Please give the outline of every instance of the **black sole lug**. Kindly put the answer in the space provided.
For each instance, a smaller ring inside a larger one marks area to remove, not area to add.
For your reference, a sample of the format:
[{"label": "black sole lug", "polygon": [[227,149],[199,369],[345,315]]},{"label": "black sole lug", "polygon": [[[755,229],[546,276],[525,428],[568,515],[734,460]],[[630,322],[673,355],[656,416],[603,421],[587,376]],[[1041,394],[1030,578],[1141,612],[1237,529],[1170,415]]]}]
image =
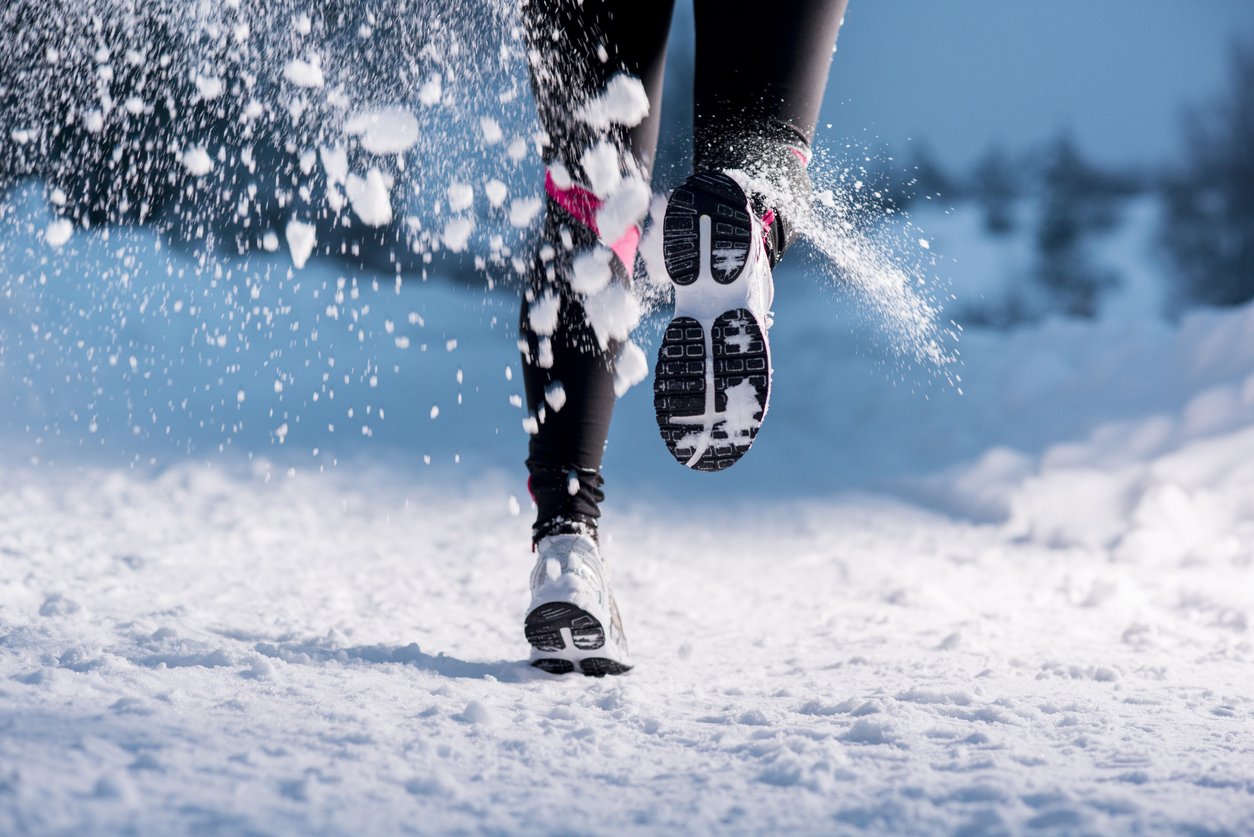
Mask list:
[{"label": "black sole lug", "polygon": [[550,674],[559,675],[567,674],[574,671],[574,665],[571,661],[563,659],[540,659],[534,661],[532,665]]},{"label": "black sole lug", "polygon": [[585,611],[569,603],[557,602],[536,607],[525,619],[524,630],[528,642],[534,647],[542,651],[560,651],[566,647],[561,631],[566,628],[570,631],[574,646],[581,650],[595,650],[601,648],[606,640],[601,623]]},{"label": "black sole lug", "polygon": [[[528,642],[538,651],[554,654],[566,650],[562,629],[569,629],[574,648],[582,651],[598,650],[605,645],[605,634],[601,623],[585,611],[569,603],[557,602],[536,607],[525,619],[524,630]],[[588,657],[579,661],[578,668],[585,675],[599,677],[624,673],[632,667],[606,657]],[[562,675],[576,671],[576,663],[564,658],[541,658],[533,661],[533,666],[551,674]]]},{"label": "black sole lug", "polygon": [[697,280],[700,266],[700,218],[707,215],[711,220],[712,251],[720,255],[712,260],[711,273],[719,284],[729,284],[739,277],[747,264],[753,228],[745,194],[738,184],[724,173],[704,172],[692,176],[673,192],[669,200],[663,223],[663,254],[666,267],[672,281],[679,285],[689,285]]},{"label": "black sole lug", "polygon": [[[738,309],[721,314],[714,322],[709,342],[713,357],[708,359],[704,328],[694,319],[683,317],[674,320],[667,328],[659,351],[654,380],[654,406],[660,434],[678,463],[706,472],[720,471],[733,465],[752,447],[769,402],[770,378],[769,350],[763,327],[748,309]],[[681,419],[706,413],[707,364],[712,364],[715,412],[730,417],[734,434],[728,434],[728,421],[716,423],[709,435],[708,445],[696,460],[697,446],[707,441],[703,438],[704,424],[684,423]]]}]

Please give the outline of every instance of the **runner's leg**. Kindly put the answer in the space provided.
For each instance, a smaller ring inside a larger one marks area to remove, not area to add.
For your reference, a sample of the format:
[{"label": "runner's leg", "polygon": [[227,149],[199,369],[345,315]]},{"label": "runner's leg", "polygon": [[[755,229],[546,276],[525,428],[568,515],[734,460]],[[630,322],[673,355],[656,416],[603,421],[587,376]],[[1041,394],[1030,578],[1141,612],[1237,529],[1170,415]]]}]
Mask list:
[{"label": "runner's leg", "polygon": [[[534,538],[565,528],[595,530],[602,495],[600,469],[615,399],[611,361],[616,345],[603,350],[586,321],[583,305],[567,283],[572,255],[595,245],[597,234],[557,203],[550,191],[541,243],[522,305],[520,332],[524,340],[523,371],[530,417],[536,420],[529,448],[530,487],[538,508]],[[642,79],[651,104],[649,116],[633,129],[615,129],[609,136],[625,156],[632,158],[647,179],[657,143],[662,79],[673,0],[530,0],[522,11],[531,60],[532,84],[541,126],[549,137],[544,160],[551,171],[559,163],[576,182],[587,182],[577,163],[589,144],[605,134],[588,128],[573,117],[581,101],[601,92],[612,77],[622,71]],[[555,297],[559,304],[555,328],[544,321]]]},{"label": "runner's leg", "polygon": [[772,262],[794,237],[794,225],[787,217],[808,205],[810,188],[806,168],[838,34],[848,0],[778,0],[766,6],[749,0],[694,0],[696,35],[694,166],[695,171],[740,169],[769,183],[774,196],[758,196],[760,212],[774,210]]}]

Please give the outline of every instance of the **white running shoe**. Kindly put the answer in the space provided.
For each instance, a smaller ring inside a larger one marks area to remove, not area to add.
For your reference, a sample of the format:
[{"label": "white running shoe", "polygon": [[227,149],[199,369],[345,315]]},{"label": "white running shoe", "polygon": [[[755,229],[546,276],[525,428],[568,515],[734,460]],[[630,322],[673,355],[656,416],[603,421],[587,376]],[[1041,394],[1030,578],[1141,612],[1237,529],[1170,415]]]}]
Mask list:
[{"label": "white running shoe", "polygon": [[731,466],[750,448],[765,415],[769,401],[771,369],[767,332],[773,295],[773,282],[765,237],[770,221],[758,218],[741,186],[727,174],[714,171],[694,174],[670,196],[663,223],[663,253],[667,271],[675,287],[675,314],[664,335],[655,369],[654,398],[659,431],[671,452],[682,465],[702,471],[717,471]]},{"label": "white running shoe", "polygon": [[578,670],[586,675],[599,676],[624,673],[632,667],[618,611],[608,584],[607,572],[595,541],[585,534],[558,534],[543,537],[537,545],[537,561],[531,576],[532,601],[525,622],[525,636],[532,646],[531,664],[549,673],[564,674]]}]

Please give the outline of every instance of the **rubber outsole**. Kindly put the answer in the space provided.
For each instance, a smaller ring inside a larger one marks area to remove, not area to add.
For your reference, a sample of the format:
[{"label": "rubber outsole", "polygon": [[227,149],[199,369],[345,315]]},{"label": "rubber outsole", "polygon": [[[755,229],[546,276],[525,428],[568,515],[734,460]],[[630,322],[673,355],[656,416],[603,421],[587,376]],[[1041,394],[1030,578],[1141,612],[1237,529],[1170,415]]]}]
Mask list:
[{"label": "rubber outsole", "polygon": [[696,173],[673,192],[668,202],[663,224],[663,256],[669,276],[675,284],[686,286],[697,281],[700,264],[700,216],[711,217],[711,250],[724,256],[712,260],[711,271],[716,282],[723,284],[734,282],[742,273],[747,262],[753,229],[744,193],[736,182],[722,173]]},{"label": "rubber outsole", "polygon": [[[770,359],[764,324],[747,308],[735,307],[705,321],[679,310],[664,332],[655,367],[654,404],[660,435],[677,462],[699,471],[714,472],[733,466],[751,447],[766,412],[770,391]],[[663,251],[668,273],[677,286],[687,289],[700,278],[702,216],[709,216],[710,277],[726,290],[711,290],[711,298],[739,298],[731,287],[741,276],[751,254],[752,225],[745,194],[731,177],[716,173],[695,174],[672,194],[663,223]]]},{"label": "rubber outsole", "polygon": [[[532,665],[551,674],[568,674],[578,670],[585,675],[598,677],[621,674],[630,670],[631,666],[604,655],[594,656],[582,656],[582,652],[597,651],[605,646],[605,630],[596,618],[577,606],[562,601],[539,606],[531,611],[525,619],[524,632],[529,643],[541,654],[564,654],[557,657],[540,657],[532,661]],[[569,649],[566,636],[570,636]]]}]

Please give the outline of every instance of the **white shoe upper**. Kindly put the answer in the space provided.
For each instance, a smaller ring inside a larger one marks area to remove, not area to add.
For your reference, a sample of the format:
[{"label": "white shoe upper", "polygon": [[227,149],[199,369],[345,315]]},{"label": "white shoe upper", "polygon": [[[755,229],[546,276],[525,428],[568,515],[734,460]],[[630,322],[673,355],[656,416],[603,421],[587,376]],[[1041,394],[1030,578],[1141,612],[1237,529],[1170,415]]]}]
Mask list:
[{"label": "white shoe upper", "polygon": [[752,243],[747,266],[738,282],[744,281],[748,284],[749,307],[765,328],[769,328],[772,318],[771,311],[774,295],[773,275],[765,241],[767,233],[762,221],[750,208],[750,213],[753,226]]},{"label": "white shoe upper", "polygon": [[543,605],[558,602],[571,604],[583,610],[599,622],[606,635],[605,648],[596,652],[595,656],[610,656],[625,664],[627,660],[627,647],[617,607],[609,586],[609,573],[596,542],[586,534],[558,534],[544,537],[536,544],[537,560],[531,575],[531,604],[529,612]]},{"label": "white shoe upper", "polygon": [[574,604],[586,610],[605,607],[609,593],[605,575],[605,568],[596,543],[590,536],[579,534],[560,534],[543,537],[537,544],[537,560],[531,576],[532,608],[549,602],[560,601]]}]

